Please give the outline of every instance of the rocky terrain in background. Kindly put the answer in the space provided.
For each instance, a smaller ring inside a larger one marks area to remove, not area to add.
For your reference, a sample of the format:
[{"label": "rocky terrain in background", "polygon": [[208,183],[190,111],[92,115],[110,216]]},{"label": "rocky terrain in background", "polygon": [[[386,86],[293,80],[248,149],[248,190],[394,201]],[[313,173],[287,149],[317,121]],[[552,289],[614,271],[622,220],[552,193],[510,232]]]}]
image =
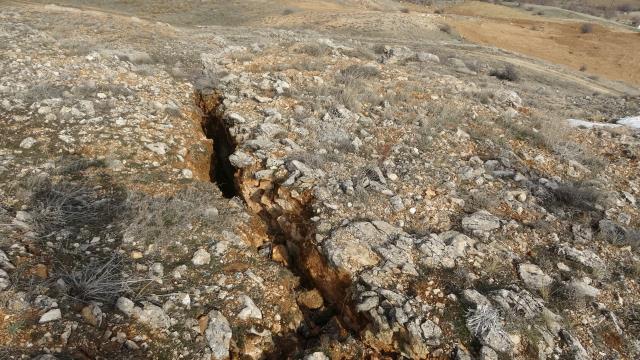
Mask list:
[{"label": "rocky terrain in background", "polygon": [[[147,18],[135,9],[85,8],[19,3],[0,4],[0,344],[0,359],[22,359],[635,359],[640,356],[640,166],[640,92],[634,84],[593,76],[500,49],[465,42],[448,27],[445,17],[419,2],[357,1],[342,2],[300,2],[290,11],[289,2],[274,2],[277,13],[258,21],[256,8],[247,24],[182,24],[159,7]],[[296,27],[323,10],[314,30]],[[401,19],[395,36],[391,19]],[[344,14],[358,14],[350,24]]]}]

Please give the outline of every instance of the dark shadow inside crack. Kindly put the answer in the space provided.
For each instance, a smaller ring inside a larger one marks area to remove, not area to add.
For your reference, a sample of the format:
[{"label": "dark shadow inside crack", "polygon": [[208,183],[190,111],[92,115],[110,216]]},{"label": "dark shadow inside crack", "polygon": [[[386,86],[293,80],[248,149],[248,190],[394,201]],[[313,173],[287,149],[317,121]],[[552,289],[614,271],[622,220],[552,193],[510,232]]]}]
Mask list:
[{"label": "dark shadow inside crack", "polygon": [[235,177],[236,169],[230,162],[229,157],[235,150],[236,145],[224,122],[219,106],[221,102],[221,97],[214,94],[208,96],[200,95],[198,101],[200,107],[204,113],[202,120],[202,128],[204,133],[207,138],[212,140],[213,146],[213,151],[211,155],[211,163],[209,172],[210,180],[217,185],[225,198],[232,198],[239,195],[235,182]]}]

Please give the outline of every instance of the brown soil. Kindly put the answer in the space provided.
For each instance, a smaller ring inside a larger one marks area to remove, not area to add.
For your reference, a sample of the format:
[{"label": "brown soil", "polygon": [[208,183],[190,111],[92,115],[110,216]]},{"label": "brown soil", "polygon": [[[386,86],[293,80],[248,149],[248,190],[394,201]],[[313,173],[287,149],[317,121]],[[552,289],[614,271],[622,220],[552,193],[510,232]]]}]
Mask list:
[{"label": "brown soil", "polygon": [[597,24],[593,25],[593,32],[585,34],[581,33],[580,29],[582,22],[566,20],[550,20],[543,17],[536,17],[523,11],[487,4],[471,3],[451,8],[449,12],[461,16],[450,16],[447,20],[461,36],[472,42],[499,47],[508,50],[539,58],[578,70],[585,67],[587,73],[613,80],[619,80],[640,86],[640,34],[619,28],[607,27]]}]

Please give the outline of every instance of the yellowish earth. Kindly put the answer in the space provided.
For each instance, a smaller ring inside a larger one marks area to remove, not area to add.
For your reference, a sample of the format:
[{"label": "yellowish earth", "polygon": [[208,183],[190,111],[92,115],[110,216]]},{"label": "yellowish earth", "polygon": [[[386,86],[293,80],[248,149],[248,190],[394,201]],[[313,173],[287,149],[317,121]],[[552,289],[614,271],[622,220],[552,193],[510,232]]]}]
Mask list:
[{"label": "yellowish earth", "polygon": [[581,33],[582,21],[544,18],[523,10],[477,2],[469,2],[448,9],[447,22],[463,37],[472,42],[493,46],[535,57],[583,71],[612,80],[620,80],[631,84],[640,85],[640,33],[612,25],[593,24],[593,31],[589,33]]}]

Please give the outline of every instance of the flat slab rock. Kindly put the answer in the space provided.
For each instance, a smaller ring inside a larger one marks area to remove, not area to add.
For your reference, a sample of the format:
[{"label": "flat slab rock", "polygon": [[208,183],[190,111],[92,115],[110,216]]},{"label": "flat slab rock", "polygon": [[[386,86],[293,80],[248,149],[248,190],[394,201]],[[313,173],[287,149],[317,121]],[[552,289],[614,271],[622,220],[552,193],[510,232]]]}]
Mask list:
[{"label": "flat slab rock", "polygon": [[462,218],[462,226],[464,229],[473,233],[478,232],[487,232],[500,228],[500,223],[499,218],[485,210],[480,210],[469,216]]},{"label": "flat slab rock", "polygon": [[545,288],[551,284],[553,280],[550,276],[546,275],[537,265],[525,263],[519,265],[518,271],[521,278],[527,287],[531,289],[541,289]]},{"label": "flat slab rock", "polygon": [[388,223],[377,221],[375,222],[357,222],[338,229],[334,232],[332,236],[323,243],[323,250],[327,256],[332,265],[345,270],[351,274],[354,274],[367,267],[378,264],[381,258],[374,250],[375,246],[380,246],[388,242],[391,235],[400,231]]}]

